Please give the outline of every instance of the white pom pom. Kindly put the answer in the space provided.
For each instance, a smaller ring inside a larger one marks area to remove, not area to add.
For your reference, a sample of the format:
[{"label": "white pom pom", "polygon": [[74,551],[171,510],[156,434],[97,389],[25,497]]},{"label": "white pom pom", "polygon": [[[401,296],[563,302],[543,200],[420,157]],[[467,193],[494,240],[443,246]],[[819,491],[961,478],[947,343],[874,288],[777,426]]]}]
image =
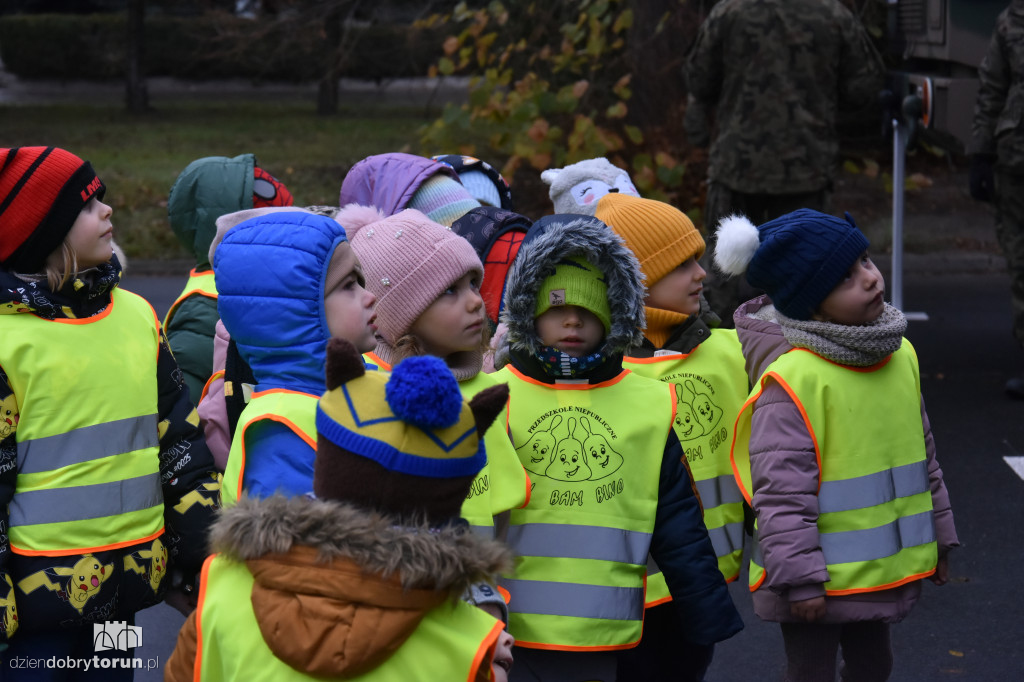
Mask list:
[{"label": "white pom pom", "polygon": [[362,228],[370,224],[375,223],[386,218],[383,212],[376,208],[371,206],[366,206],[352,203],[342,207],[334,217],[335,220],[345,228],[347,236],[349,240]]},{"label": "white pom pom", "polygon": [[714,261],[718,269],[728,275],[735,276],[743,274],[760,244],[758,228],[743,215],[731,215],[721,220],[716,231],[717,237],[714,255]]}]

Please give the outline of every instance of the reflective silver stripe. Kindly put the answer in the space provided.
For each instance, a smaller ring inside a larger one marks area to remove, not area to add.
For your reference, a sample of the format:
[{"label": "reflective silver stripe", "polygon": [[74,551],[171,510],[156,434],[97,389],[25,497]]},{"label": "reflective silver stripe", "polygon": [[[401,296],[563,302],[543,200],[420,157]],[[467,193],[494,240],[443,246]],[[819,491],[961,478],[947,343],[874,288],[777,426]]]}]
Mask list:
[{"label": "reflective silver stripe", "polygon": [[707,530],[717,557],[724,557],[729,555],[736,551],[741,550],[743,545],[743,526],[742,522],[736,522],[727,524],[721,527]]},{"label": "reflective silver stripe", "polygon": [[818,497],[820,513],[840,512],[870,507],[929,491],[929,481],[926,461],[922,461],[859,477],[842,480],[831,480],[822,482]]},{"label": "reflective silver stripe", "polygon": [[107,457],[131,452],[145,448],[158,446],[157,415],[151,414],[83,427],[66,433],[25,441],[17,441],[18,474],[32,474],[59,469],[68,466]]},{"label": "reflective silver stripe", "polygon": [[509,530],[507,543],[521,556],[554,557],[580,559],[593,559],[640,565],[646,564],[652,534],[642,532],[596,526],[584,526],[559,524],[531,523],[524,525],[514,525]]},{"label": "reflective silver stripe", "polygon": [[763,556],[760,549],[759,535],[755,526],[752,542],[752,546],[750,555],[750,559],[752,563],[761,568],[764,568],[764,563]]},{"label": "reflective silver stripe", "polygon": [[37,524],[70,522],[110,516],[142,510],[163,504],[159,472],[134,478],[93,485],[67,487],[43,490],[17,492],[11,500],[9,508],[9,522],[11,526],[25,526]]},{"label": "reflective silver stripe", "polygon": [[931,510],[900,518],[893,522],[876,528],[827,533],[820,533],[820,542],[827,564],[834,564],[871,561],[892,556],[905,548],[915,547],[935,541],[935,532],[933,520],[933,514]]},{"label": "reflective silver stripe", "polygon": [[729,503],[743,503],[743,498],[732,475],[727,476],[723,475],[715,478],[696,481],[696,487],[701,498],[702,505],[705,510],[714,508]]},{"label": "reflective silver stripe", "polygon": [[495,530],[494,526],[474,525],[470,523],[469,528],[474,535],[482,538],[491,539],[495,539]]},{"label": "reflective silver stripe", "polygon": [[511,595],[509,607],[512,612],[523,614],[550,615],[598,619],[625,620],[641,620],[644,612],[644,590],[640,588],[628,588],[541,581],[507,579],[499,582]]}]

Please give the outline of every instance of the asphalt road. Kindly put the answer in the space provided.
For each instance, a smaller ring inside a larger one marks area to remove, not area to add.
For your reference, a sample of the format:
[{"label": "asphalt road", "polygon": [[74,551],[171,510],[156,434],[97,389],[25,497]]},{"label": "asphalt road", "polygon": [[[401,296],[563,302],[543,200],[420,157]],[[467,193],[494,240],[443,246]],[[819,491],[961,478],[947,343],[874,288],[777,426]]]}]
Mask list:
[{"label": "asphalt road", "polygon": [[[945,271],[941,259],[932,259],[932,267],[904,275],[904,308],[909,311],[927,313],[928,321],[911,321],[907,335],[918,351],[922,372],[922,388],[934,430],[939,458],[952,499],[962,547],[951,555],[951,583],[939,588],[926,581],[921,601],[906,620],[893,628],[895,667],[891,680],[902,682],[1024,680],[1024,657],[1020,645],[1024,599],[1016,580],[1024,555],[1024,482],[1004,458],[1024,457],[1024,402],[1006,399],[1001,388],[1009,375],[1024,372],[1024,355],[1009,335],[1008,278],[1000,272],[978,271],[963,275]],[[743,632],[718,647],[707,682],[780,680],[785,661],[777,625],[760,622],[752,612],[745,584],[734,584],[731,591],[747,625]],[[159,606],[139,614],[145,642],[135,656],[166,661],[183,618],[169,607]],[[123,286],[148,298],[161,316],[184,284],[184,277],[152,277],[128,272]],[[161,680],[159,671],[138,671],[137,681]],[[878,263],[887,274],[887,264]]]}]

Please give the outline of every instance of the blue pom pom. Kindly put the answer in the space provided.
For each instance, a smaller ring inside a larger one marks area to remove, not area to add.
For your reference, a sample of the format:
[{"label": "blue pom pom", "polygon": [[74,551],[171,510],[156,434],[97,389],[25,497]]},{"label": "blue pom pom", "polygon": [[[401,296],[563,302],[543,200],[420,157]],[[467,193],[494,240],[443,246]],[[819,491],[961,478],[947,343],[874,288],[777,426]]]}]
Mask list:
[{"label": "blue pom pom", "polygon": [[422,428],[434,429],[452,426],[459,421],[463,402],[458,383],[442,359],[432,356],[416,356],[404,360],[395,367],[385,389],[386,400],[395,414],[404,421]]}]

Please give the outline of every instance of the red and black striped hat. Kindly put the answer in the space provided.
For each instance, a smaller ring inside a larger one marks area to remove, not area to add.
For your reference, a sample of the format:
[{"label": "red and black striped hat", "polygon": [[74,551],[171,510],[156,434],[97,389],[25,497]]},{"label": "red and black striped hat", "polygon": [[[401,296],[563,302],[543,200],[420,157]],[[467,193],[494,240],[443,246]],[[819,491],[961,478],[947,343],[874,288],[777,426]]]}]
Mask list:
[{"label": "red and black striped hat", "polygon": [[94,197],[102,198],[106,188],[88,162],[65,150],[54,147],[21,147],[17,148],[0,148],[0,268],[24,273],[36,273],[42,270],[49,254],[58,248],[74,224],[83,207]]}]

